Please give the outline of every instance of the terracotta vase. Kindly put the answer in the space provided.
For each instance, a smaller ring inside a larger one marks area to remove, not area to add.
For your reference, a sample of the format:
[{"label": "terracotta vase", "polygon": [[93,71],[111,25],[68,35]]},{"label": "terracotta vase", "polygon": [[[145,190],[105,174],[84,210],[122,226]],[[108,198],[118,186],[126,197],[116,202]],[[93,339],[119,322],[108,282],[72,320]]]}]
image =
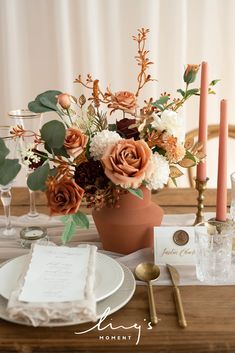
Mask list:
[{"label": "terracotta vase", "polygon": [[120,197],[120,208],[109,208],[105,207],[98,211],[93,211],[92,215],[98,231],[104,250],[107,250],[124,254],[128,254],[142,248],[151,247],[153,246],[153,226],[160,226],[163,216],[163,209],[151,201],[151,193],[147,188],[143,187],[142,189],[144,198],[141,199],[130,193],[125,194]]}]

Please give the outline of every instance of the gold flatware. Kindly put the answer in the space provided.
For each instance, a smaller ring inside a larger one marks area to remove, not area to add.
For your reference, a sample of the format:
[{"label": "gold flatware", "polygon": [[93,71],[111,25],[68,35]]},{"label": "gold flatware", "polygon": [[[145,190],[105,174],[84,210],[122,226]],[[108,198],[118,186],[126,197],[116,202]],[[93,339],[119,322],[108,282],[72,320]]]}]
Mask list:
[{"label": "gold flatware", "polygon": [[168,270],[170,274],[173,285],[173,289],[176,307],[178,316],[178,320],[180,327],[184,328],[187,327],[187,323],[185,317],[182,302],[180,292],[178,287],[179,283],[179,274],[175,267],[172,266],[168,264],[166,264]]},{"label": "gold flatware", "polygon": [[157,314],[156,316],[156,311],[154,299],[152,285],[151,281],[155,280],[159,277],[160,273],[160,268],[154,264],[150,263],[141,263],[136,267],[135,272],[136,277],[142,281],[146,282],[148,286],[148,294],[149,304],[150,318],[152,325],[156,325],[158,321]]}]

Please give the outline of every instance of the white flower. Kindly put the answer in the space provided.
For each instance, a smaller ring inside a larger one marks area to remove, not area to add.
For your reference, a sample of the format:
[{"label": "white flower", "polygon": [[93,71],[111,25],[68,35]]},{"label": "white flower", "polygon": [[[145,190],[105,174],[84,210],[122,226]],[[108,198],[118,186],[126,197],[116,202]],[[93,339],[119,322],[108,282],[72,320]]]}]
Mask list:
[{"label": "white flower", "polygon": [[113,144],[122,139],[118,133],[114,131],[104,130],[102,131],[97,133],[92,139],[90,146],[90,154],[94,159],[95,160],[100,160],[102,156],[108,145]]},{"label": "white flower", "polygon": [[158,116],[154,117],[154,121],[152,122],[152,126],[156,129],[161,131],[166,130],[168,134],[170,134],[177,138],[179,142],[184,142],[185,138],[185,129],[184,122],[183,118],[178,116],[177,113],[171,110],[164,110],[161,115],[161,117]]},{"label": "white flower", "polygon": [[39,163],[40,161],[40,157],[36,154],[34,153],[33,149],[35,148],[34,144],[28,144],[26,147],[26,148],[20,150],[21,160],[23,165],[29,166],[33,163]]},{"label": "white flower", "polygon": [[156,190],[160,188],[163,188],[164,184],[166,184],[169,178],[170,171],[169,164],[166,158],[158,153],[154,153],[152,157],[152,161],[153,169],[152,173],[149,179],[146,180],[147,184],[146,186],[151,190]]}]

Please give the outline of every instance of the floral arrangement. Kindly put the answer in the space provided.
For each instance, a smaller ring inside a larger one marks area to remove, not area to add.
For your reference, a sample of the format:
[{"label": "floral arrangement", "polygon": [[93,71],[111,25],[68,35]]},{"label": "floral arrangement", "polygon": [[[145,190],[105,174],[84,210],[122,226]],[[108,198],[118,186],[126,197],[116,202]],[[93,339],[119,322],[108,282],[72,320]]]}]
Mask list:
[{"label": "floral arrangement", "polygon": [[[47,91],[37,96],[35,100],[28,105],[30,111],[41,113],[52,111],[57,113],[61,120],[53,120],[43,125],[40,131],[26,131],[23,126],[12,127],[11,132],[13,138],[27,138],[28,133],[34,136],[34,144],[25,150],[21,152],[23,161],[34,170],[28,177],[28,186],[33,190],[40,190],[45,191],[50,209],[52,214],[63,215],[62,219],[65,224],[64,232],[62,238],[64,243],[70,239],[77,226],[84,227],[89,227],[88,217],[79,210],[82,200],[86,201],[86,206],[97,210],[103,207],[117,207],[121,194],[130,192],[138,197],[142,197],[142,186],[146,187],[151,190],[162,188],[170,177],[176,184],[176,178],[182,175],[181,167],[190,167],[195,165],[205,157],[202,151],[202,146],[198,143],[194,144],[192,139],[185,141],[184,122],[177,112],[189,98],[200,93],[199,88],[189,88],[195,80],[200,65],[187,65],[183,78],[186,88],[178,90],[179,98],[173,98],[167,93],[162,93],[158,99],[151,98],[144,101],[143,106],[139,101],[139,94],[145,85],[155,81],[148,72],[150,67],[153,63],[148,59],[149,52],[145,49],[147,37],[149,30],[141,28],[133,39],[137,45],[137,54],[135,58],[139,67],[139,71],[135,93],[126,91],[112,92],[110,87],[102,90],[99,80],[93,78],[89,74],[84,81],[80,75],[75,79],[75,83],[83,86],[88,92],[87,98],[82,94],[78,99],[69,94],[58,91]],[[20,167],[17,161],[6,160],[7,150],[0,139],[0,170],[4,168],[4,163],[8,163],[7,171],[4,182],[6,183],[18,173]],[[110,123],[110,117],[115,110],[120,116],[115,123]],[[212,81],[208,92],[213,94],[212,87],[217,81]]]}]

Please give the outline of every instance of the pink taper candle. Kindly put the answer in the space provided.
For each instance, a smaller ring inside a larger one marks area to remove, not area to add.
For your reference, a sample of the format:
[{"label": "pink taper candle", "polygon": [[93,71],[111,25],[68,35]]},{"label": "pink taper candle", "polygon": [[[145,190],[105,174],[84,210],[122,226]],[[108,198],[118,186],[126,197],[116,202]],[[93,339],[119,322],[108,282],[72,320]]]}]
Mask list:
[{"label": "pink taper candle", "polygon": [[[199,128],[198,141],[202,143],[203,143],[203,149],[202,151],[206,154],[207,131],[207,106],[208,84],[208,66],[207,62],[202,62],[201,69],[201,83],[200,96],[199,117]],[[199,163],[197,167],[197,179],[200,181],[205,181],[207,177],[206,172],[206,161]]]},{"label": "pink taper candle", "polygon": [[218,166],[217,190],[216,209],[216,220],[221,221],[226,221],[227,215],[227,152],[228,132],[228,128],[227,105],[227,100],[222,100],[220,104],[220,118],[219,139],[219,143]]}]

